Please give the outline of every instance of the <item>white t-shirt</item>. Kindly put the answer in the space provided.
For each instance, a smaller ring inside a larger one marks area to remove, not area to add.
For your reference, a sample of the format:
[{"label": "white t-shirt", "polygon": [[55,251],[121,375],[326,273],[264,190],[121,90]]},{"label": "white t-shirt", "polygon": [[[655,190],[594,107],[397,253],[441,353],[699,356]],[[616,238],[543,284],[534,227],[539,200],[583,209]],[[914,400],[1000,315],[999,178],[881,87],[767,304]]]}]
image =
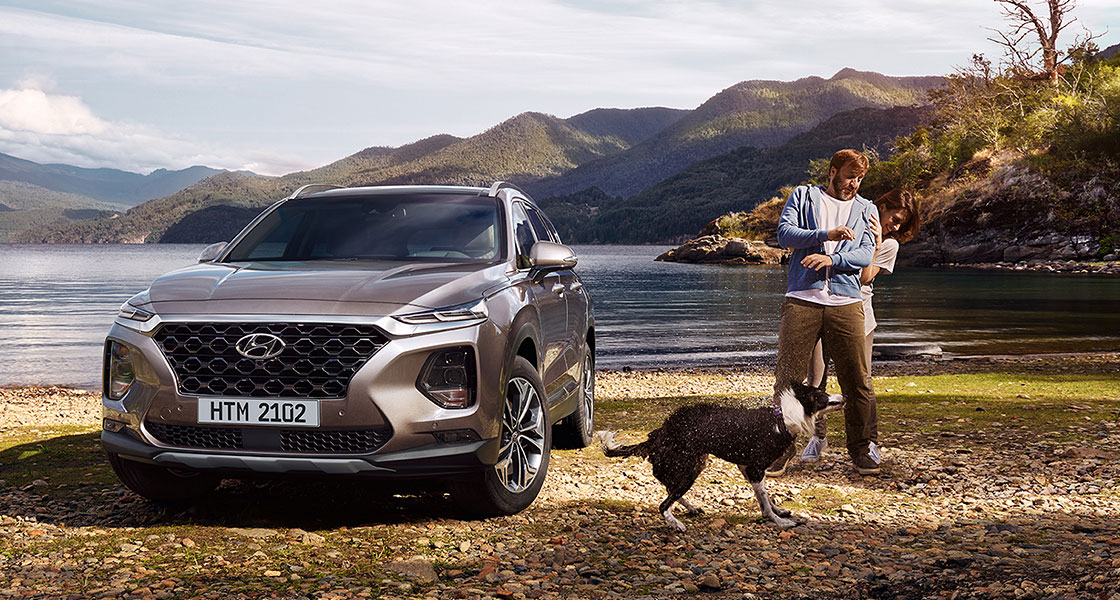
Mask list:
[{"label": "white t-shirt", "polygon": [[[820,195],[821,199],[819,206],[817,227],[821,229],[830,230],[845,225],[848,221],[854,200],[844,201],[831,196],[822,190]],[[829,279],[831,275],[831,267],[826,267],[824,289],[811,289],[788,292],[786,296],[828,306],[841,306],[859,302],[860,299],[838,294],[831,293],[829,287]],[[824,241],[823,246],[823,254],[830,255],[835,253],[840,241]]]},{"label": "white t-shirt", "polygon": [[[899,242],[893,238],[884,238],[872,262],[872,266],[880,267],[880,273],[891,274],[894,269],[899,247]],[[864,304],[865,326],[865,335],[871,333],[877,327],[877,322],[874,316],[872,306],[873,286],[873,282],[861,286],[861,296]]]}]

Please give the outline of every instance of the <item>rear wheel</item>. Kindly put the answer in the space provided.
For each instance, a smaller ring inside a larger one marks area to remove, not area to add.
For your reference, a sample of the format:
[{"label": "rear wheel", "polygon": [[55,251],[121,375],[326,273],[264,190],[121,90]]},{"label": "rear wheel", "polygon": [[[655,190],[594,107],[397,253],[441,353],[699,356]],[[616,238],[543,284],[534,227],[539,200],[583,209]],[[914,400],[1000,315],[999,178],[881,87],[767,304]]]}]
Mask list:
[{"label": "rear wheel", "polygon": [[453,482],[451,492],[460,509],[471,516],[493,516],[514,514],[528,507],[538,495],[546,476],[552,439],[549,414],[540,377],[530,362],[522,357],[515,357],[507,387],[500,431],[498,461],[474,480]]},{"label": "rear wheel", "polygon": [[594,430],[594,389],[595,381],[593,355],[592,351],[589,347],[582,364],[580,386],[577,392],[579,396],[576,410],[555,425],[555,444],[557,448],[568,449],[583,448],[589,446],[593,440]]},{"label": "rear wheel", "polygon": [[114,454],[109,454],[108,459],[114,471],[122,483],[134,492],[148,499],[162,504],[175,505],[185,504],[202,497],[215,489],[220,482],[220,478],[210,474],[173,470],[159,466],[126,459]]}]

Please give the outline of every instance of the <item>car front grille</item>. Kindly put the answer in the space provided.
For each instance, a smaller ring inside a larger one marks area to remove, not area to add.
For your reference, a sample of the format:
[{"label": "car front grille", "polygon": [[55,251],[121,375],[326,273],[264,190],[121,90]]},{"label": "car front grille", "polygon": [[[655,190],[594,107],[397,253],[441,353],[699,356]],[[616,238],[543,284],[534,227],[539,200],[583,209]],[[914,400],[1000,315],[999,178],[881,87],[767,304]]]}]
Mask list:
[{"label": "car front grille", "polygon": [[148,421],[146,424],[148,431],[165,444],[182,447],[216,449],[239,449],[243,447],[243,441],[240,428],[227,428],[174,425]]},{"label": "car front grille", "polygon": [[[153,337],[176,372],[179,392],[186,395],[214,395],[238,397],[272,397],[337,398],[345,395],[351,376],[389,340],[375,327],[369,325],[268,323],[170,323],[162,326]],[[249,358],[240,354],[237,343],[255,334],[270,334],[284,342],[279,354],[269,358]]]},{"label": "car front grille", "polygon": [[381,448],[393,434],[389,426],[355,430],[324,430],[217,427],[161,423],[153,421],[146,421],[145,426],[148,432],[161,442],[171,446],[199,449],[225,449],[316,454],[368,454]]}]

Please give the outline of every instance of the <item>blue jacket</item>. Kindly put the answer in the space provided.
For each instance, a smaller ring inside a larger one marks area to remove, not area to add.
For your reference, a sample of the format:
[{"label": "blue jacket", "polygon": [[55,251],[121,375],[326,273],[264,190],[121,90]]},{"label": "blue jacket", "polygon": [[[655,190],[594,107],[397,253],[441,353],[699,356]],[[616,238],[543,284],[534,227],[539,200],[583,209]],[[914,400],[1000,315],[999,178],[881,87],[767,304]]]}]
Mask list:
[{"label": "blue jacket", "polygon": [[[790,258],[787,292],[823,288],[826,269],[815,271],[802,266],[800,261],[810,254],[824,254],[823,243],[827,241],[828,231],[817,227],[822,190],[820,186],[799,186],[792,192],[783,209],[779,221],[777,232],[779,245],[795,250]],[[852,229],[856,240],[845,240],[840,242],[835,253],[829,255],[833,262],[829,284],[831,293],[860,298],[859,276],[862,269],[871,263],[875,248],[875,237],[868,227],[868,220],[871,215],[878,217],[877,209],[873,203],[858,195],[852,200],[853,204],[846,226]]]}]

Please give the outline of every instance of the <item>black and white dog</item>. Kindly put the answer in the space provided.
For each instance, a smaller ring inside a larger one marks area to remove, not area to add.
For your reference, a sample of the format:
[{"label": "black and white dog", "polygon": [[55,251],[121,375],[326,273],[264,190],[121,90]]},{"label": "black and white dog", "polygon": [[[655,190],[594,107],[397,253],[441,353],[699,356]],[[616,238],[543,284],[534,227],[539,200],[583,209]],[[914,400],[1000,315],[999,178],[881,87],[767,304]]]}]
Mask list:
[{"label": "black and white dog", "polygon": [[777,406],[751,409],[702,404],[681,407],[672,413],[659,428],[649,433],[646,442],[624,446],[615,441],[613,432],[606,431],[599,433],[603,450],[608,457],[642,456],[651,461],[654,475],[666,488],[668,495],[659,508],[670,527],[682,532],[686,527],[671,513],[674,503],[679,502],[691,514],[702,512],[683,498],[706,466],[711,455],[736,464],[752,486],[763,515],[783,529],[795,526],[797,522],[789,518],[790,512],[771,503],[764,485],[765,470],[794,444],[796,435],[812,435],[815,416],[837,410],[843,406],[843,396],[825,393],[823,383],[819,389],[795,382],[791,387],[777,394]]}]

